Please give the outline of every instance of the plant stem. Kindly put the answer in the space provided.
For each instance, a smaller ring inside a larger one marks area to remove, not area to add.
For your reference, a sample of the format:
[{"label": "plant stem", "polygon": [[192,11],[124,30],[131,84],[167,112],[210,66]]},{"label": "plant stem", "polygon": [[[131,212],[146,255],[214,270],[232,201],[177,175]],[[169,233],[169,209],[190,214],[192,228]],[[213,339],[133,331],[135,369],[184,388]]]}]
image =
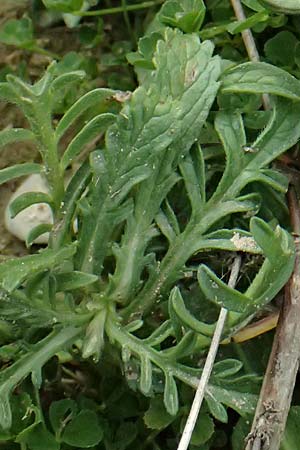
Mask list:
[{"label": "plant stem", "polygon": [[[255,41],[252,33],[250,29],[247,29],[241,32],[243,41],[249,57],[250,61],[256,62],[260,61],[260,57],[256,47]],[[246,17],[240,0],[230,0],[236,16],[239,21],[245,21]],[[263,104],[265,110],[271,109],[269,96],[267,94],[263,94],[262,98]]]},{"label": "plant stem", "polygon": [[[272,349],[264,379],[251,431],[247,439],[246,450],[277,450],[279,449],[289,410],[297,373],[299,366],[300,351],[299,347],[300,335],[299,319],[300,313],[300,247],[299,238],[295,241],[296,249],[296,259],[294,271],[285,291],[285,298],[275,336]],[[299,236],[300,232],[300,211],[299,202],[293,189],[289,190],[289,201],[290,213],[294,232]]]},{"label": "plant stem", "polygon": [[80,197],[84,191],[91,177],[90,167],[89,166],[88,161],[85,161],[78,170],[75,178],[74,176],[68,186],[64,198],[64,203],[61,208],[60,213],[59,219],[54,226],[51,233],[50,238],[53,247],[58,249],[70,241],[69,230],[72,220],[78,201]]},{"label": "plant stem", "polygon": [[[250,60],[254,62],[258,62],[260,59],[252,33],[250,29],[247,29],[243,31],[242,30],[241,34]],[[246,20],[246,17],[242,6],[240,2],[240,0],[231,0],[231,3],[234,10],[236,16],[239,21],[243,21]]]},{"label": "plant stem", "polygon": [[[124,13],[124,8],[125,7],[121,6],[119,7],[115,7],[109,8],[93,11],[80,11],[72,12],[73,15],[80,16],[100,16],[112,14]],[[162,4],[164,0],[152,0],[154,1],[149,0],[135,5],[127,5],[126,8],[127,11],[136,11],[138,10],[145,9]]]},{"label": "plant stem", "polygon": [[[192,405],[181,439],[177,450],[187,450],[191,439],[192,435],[199,413],[204,397],[213,366],[221,339],[227,316],[228,310],[222,307],[221,309],[217,323],[208,353],[203,370]],[[231,272],[230,278],[228,284],[229,287],[234,288],[236,284],[241,264],[241,257],[237,256],[234,261]]]},{"label": "plant stem", "polygon": [[126,303],[133,297],[140,280],[144,265],[143,259],[149,242],[156,233],[153,224],[153,219],[158,212],[166,193],[161,187],[162,180],[170,173],[170,162],[174,157],[171,152],[165,152],[165,156],[162,158],[161,163],[156,165],[156,168],[151,177],[140,189],[136,197],[135,204],[134,220],[128,223],[121,243],[119,256],[116,261],[116,267],[115,272],[111,280],[113,282],[109,288],[109,296],[121,303]]},{"label": "plant stem", "polygon": [[128,6],[126,2],[126,0],[122,0],[123,12],[124,19],[127,29],[129,35],[132,43],[133,47],[136,47],[137,43],[137,41],[134,29],[131,25],[128,13]]},{"label": "plant stem", "polygon": [[223,202],[214,202],[207,204],[203,211],[203,219],[197,224],[190,222],[183,233],[178,236],[169,248],[160,265],[156,272],[150,277],[143,290],[133,299],[129,305],[120,312],[123,318],[128,318],[131,314],[135,314],[138,312],[145,313],[149,310],[156,300],[170,288],[175,281],[181,278],[180,273],[186,262],[199,248],[197,244],[210,227],[224,216],[237,212],[242,212],[242,209],[238,210],[235,202],[227,201]]},{"label": "plant stem", "polygon": [[188,241],[189,238],[188,233],[185,232],[178,237],[174,243],[169,249],[164,258],[159,268],[153,277],[150,278],[141,292],[137,297],[133,299],[129,305],[121,311],[122,316],[126,318],[130,317],[131,314],[136,314],[137,312],[146,313],[151,307],[156,300],[166,290],[166,286],[171,284],[171,276],[175,280],[179,278],[179,273],[190,255],[190,249],[185,245]]},{"label": "plant stem", "polygon": [[61,56],[57,54],[43,48],[38,46],[33,46],[30,48],[26,48],[26,50],[29,50],[35,53],[42,55],[47,56],[52,59],[55,60],[60,60],[61,58]]}]

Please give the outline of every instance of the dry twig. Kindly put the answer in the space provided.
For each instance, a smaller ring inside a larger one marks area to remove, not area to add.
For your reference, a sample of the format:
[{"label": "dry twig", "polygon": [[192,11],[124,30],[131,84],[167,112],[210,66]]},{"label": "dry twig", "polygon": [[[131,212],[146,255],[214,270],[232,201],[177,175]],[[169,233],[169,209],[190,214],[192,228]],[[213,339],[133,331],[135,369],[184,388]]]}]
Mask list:
[{"label": "dry twig", "polygon": [[[284,430],[289,410],[299,364],[300,352],[300,328],[298,324],[298,318],[300,314],[300,243],[296,240],[296,249],[297,253],[294,271],[290,281],[286,286],[285,297],[266,373],[264,379],[250,435],[249,434],[246,450],[278,450]],[[294,231],[298,236],[300,232],[300,208],[295,193],[291,190],[289,194],[290,213]],[[242,36],[250,61],[259,61],[259,55],[250,29],[242,31]],[[245,20],[245,15],[240,0],[230,0],[238,20]],[[263,109],[270,109],[269,95],[263,95]]]},{"label": "dry twig", "polygon": [[[299,238],[295,240],[296,248],[296,260],[293,274],[285,289],[285,298],[275,336],[272,349],[262,387],[251,431],[247,439],[248,440],[246,450],[278,450],[283,435],[290,406],[300,359],[300,329],[299,325],[300,309],[300,245]],[[289,202],[290,214],[294,232],[298,236],[300,232],[300,211],[299,202],[292,187],[289,193]]]},{"label": "dry twig", "polygon": [[[260,58],[252,33],[250,29],[247,29],[241,32],[242,38],[250,61],[255,62],[259,62]],[[230,0],[237,19],[240,21],[245,21],[246,17],[242,6],[240,0]],[[263,94],[262,98],[264,109],[271,109],[269,96],[267,94]]]}]

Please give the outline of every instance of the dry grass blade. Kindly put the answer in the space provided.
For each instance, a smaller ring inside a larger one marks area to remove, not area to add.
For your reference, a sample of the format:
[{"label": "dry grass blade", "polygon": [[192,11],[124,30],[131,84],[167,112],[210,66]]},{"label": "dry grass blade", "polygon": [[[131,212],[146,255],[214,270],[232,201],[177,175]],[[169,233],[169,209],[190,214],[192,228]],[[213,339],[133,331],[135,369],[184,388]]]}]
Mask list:
[{"label": "dry grass blade", "polygon": [[[284,431],[295,383],[297,372],[299,367],[300,349],[300,329],[299,325],[300,309],[300,244],[299,237],[296,241],[296,259],[294,271],[285,291],[285,298],[280,317],[268,365],[262,387],[251,431],[247,439],[246,450],[278,450]],[[295,192],[291,189],[289,193],[289,203],[290,213],[294,231],[298,236],[300,232],[300,212],[299,201],[296,197]]]},{"label": "dry grass blade", "polygon": [[[222,307],[219,316],[210,347],[199,383],[196,392],[190,412],[177,450],[185,450],[188,448],[204,397],[206,389],[211,373],[221,339],[227,316],[228,310]],[[228,284],[230,287],[234,287],[237,281],[241,263],[241,257],[237,256],[234,261],[231,271],[230,278]]]}]

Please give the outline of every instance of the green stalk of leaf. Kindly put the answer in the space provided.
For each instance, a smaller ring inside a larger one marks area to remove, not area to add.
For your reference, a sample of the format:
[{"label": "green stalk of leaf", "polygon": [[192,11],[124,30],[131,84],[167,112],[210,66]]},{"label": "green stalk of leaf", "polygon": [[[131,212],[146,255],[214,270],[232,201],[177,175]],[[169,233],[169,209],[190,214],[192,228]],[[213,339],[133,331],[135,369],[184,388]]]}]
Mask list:
[{"label": "green stalk of leaf", "polygon": [[[255,181],[266,183],[276,189],[282,191],[286,190],[286,182],[283,177],[271,171],[266,171],[265,166],[298,141],[300,134],[300,127],[298,119],[300,110],[300,103],[282,99],[278,100],[269,124],[259,137],[254,145],[258,145],[259,149],[258,153],[249,155],[244,153],[245,137],[241,120],[236,113],[226,112],[217,114],[216,125],[226,153],[226,166],[224,174],[214,194],[203,207],[200,201],[191,203],[194,208],[191,218],[184,231],[173,240],[156,273],[152,275],[140,293],[122,313],[127,317],[137,309],[144,312],[151,307],[159,295],[164,294],[175,281],[181,277],[181,271],[187,261],[194,253],[203,248],[203,239],[213,224],[222,218],[238,212],[251,213],[256,210],[258,198],[254,196],[238,197],[242,189],[249,183]],[[190,175],[184,179],[188,191],[190,187]],[[207,249],[211,248],[208,238],[207,243]],[[193,217],[202,217],[194,222]],[[201,247],[197,248],[197,242],[201,243]],[[184,178],[186,169],[181,172]],[[204,182],[199,180],[199,185]]]}]

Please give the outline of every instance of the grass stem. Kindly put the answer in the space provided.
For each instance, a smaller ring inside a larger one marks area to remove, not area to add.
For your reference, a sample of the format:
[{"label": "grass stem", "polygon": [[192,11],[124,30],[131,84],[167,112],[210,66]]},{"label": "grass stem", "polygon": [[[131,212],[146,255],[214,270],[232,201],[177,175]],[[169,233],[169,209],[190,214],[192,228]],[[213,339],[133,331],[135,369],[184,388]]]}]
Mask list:
[{"label": "grass stem", "polygon": [[163,0],[150,0],[134,5],[126,5],[126,8],[123,6],[109,8],[105,8],[100,10],[88,11],[80,11],[72,12],[73,15],[80,16],[100,16],[112,14],[124,13],[124,11],[128,12],[140,10],[149,8],[155,6],[157,6],[163,3]]}]

